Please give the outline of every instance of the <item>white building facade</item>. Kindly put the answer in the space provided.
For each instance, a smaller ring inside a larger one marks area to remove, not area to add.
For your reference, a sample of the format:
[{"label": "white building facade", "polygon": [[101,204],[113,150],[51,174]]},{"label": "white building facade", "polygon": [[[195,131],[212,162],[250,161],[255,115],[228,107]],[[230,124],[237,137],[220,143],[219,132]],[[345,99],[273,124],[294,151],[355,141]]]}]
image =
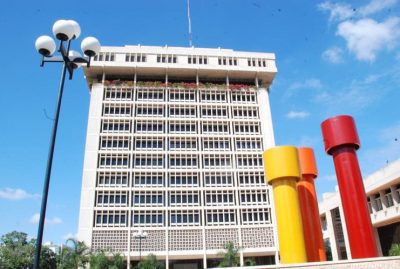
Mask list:
[{"label": "white building facade", "polygon": [[[100,54],[95,57],[85,73],[91,95],[83,175],[78,238],[94,249],[110,250],[124,254],[127,260],[128,266],[136,264],[140,257],[153,253],[170,268],[204,268],[216,266],[218,255],[225,243],[230,241],[243,248],[240,255],[242,265],[249,256],[260,264],[275,263],[277,255],[276,229],[272,194],[264,179],[262,154],[265,149],[275,146],[269,101],[269,88],[276,74],[275,55],[270,53],[237,52],[232,50],[167,47],[126,46],[122,47],[102,47]],[[147,236],[139,240],[137,234],[143,230]]]},{"label": "white building facade", "polygon": [[[392,244],[400,244],[400,159],[388,164],[384,167],[370,175],[364,180],[364,184],[372,223],[379,252],[381,256],[387,256],[390,248]],[[333,260],[351,259],[351,255],[343,211],[339,193],[333,193],[325,194],[323,201],[319,203],[319,207],[324,239],[329,242],[331,249]]]}]

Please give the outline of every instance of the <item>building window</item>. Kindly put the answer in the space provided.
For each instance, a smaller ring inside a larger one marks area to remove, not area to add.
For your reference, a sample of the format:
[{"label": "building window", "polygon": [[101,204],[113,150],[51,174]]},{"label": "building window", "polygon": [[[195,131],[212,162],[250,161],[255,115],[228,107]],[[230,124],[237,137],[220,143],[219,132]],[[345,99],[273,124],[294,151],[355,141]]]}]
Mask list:
[{"label": "building window", "polygon": [[140,154],[136,154],[138,155],[134,155],[134,168],[164,168],[164,159],[163,155],[154,155]]},{"label": "building window", "polygon": [[241,106],[235,107],[237,106],[233,106],[232,108],[232,112],[233,118],[238,119],[257,119],[258,117],[258,109],[257,107]]},{"label": "building window", "polygon": [[236,151],[258,151],[262,150],[262,139],[260,138],[235,138],[235,147]]},{"label": "building window", "polygon": [[163,138],[151,137],[136,137],[134,140],[135,150],[152,151],[160,151],[164,149],[164,142]]},{"label": "building window", "polygon": [[203,106],[201,109],[201,117],[204,118],[228,118],[228,112],[227,107],[223,106]]},{"label": "building window", "polygon": [[196,116],[196,107],[194,106],[184,106],[174,105],[170,105],[168,108],[168,115],[169,117],[188,118],[195,118]]},{"label": "building window", "polygon": [[100,150],[129,150],[130,148],[130,138],[125,136],[101,136],[100,139]]},{"label": "building window", "polygon": [[206,191],[205,194],[205,205],[208,206],[233,206],[235,205],[234,192],[230,190],[225,190],[223,191]]},{"label": "building window", "polygon": [[136,101],[152,101],[150,102],[159,101],[164,101],[164,91],[161,89],[153,89],[147,88],[141,87],[143,88],[138,88],[136,92]]},{"label": "building window", "polygon": [[238,65],[238,61],[237,58],[233,57],[218,57],[218,64],[221,65],[237,66]]},{"label": "building window", "polygon": [[102,207],[117,207],[128,206],[128,198],[127,200],[128,195],[126,191],[97,191],[96,194],[96,199],[95,206]]},{"label": "building window", "polygon": [[209,169],[216,168],[232,168],[231,157],[230,155],[209,154],[211,155],[203,155],[203,168]]},{"label": "building window", "polygon": [[140,133],[163,133],[164,131],[164,123],[159,121],[150,121],[142,120],[144,121],[138,120],[136,120],[135,123],[135,132]]},{"label": "building window", "polygon": [[133,177],[134,181],[134,187],[160,187],[164,186],[164,182],[163,177],[164,179],[163,173],[155,172],[136,172]]},{"label": "building window", "polygon": [[127,120],[119,120],[107,119],[103,119],[102,122],[101,132],[104,133],[130,133],[131,129],[131,121]]},{"label": "building window", "polygon": [[381,211],[383,208],[382,202],[379,194],[376,195],[374,201],[375,199],[376,211]]},{"label": "building window", "polygon": [[256,224],[271,224],[271,218],[270,209],[268,208],[242,208],[241,211],[242,223],[243,225]]},{"label": "building window", "polygon": [[385,202],[387,207],[391,207],[395,204],[394,203],[392,195],[390,188],[389,190],[386,190],[385,193],[384,198],[385,196]]},{"label": "building window", "polygon": [[182,169],[198,168],[198,156],[196,155],[171,155],[167,158],[169,158],[169,168]]},{"label": "building window", "polygon": [[132,88],[113,88],[115,87],[109,88],[110,87],[106,88],[105,87],[104,100],[109,101],[130,101],[132,98]]},{"label": "building window", "polygon": [[255,190],[241,190],[240,193],[240,205],[268,205],[270,204],[268,192],[268,189],[259,189]]},{"label": "building window", "polygon": [[106,61],[110,62],[115,61],[115,53],[107,52],[100,52],[100,53],[94,56],[93,60],[96,61]]},{"label": "building window", "polygon": [[130,163],[130,155],[126,154],[100,154],[98,167],[101,168],[108,168],[112,169],[121,168],[129,168]]},{"label": "building window", "polygon": [[197,210],[183,210],[181,211],[171,211],[170,216],[170,226],[198,226],[201,224],[200,221],[200,212]]},{"label": "building window", "polygon": [[256,90],[250,90],[251,89],[244,91],[245,90],[239,91],[235,90],[231,92],[231,97],[232,103],[237,103],[250,104],[248,103],[256,104],[257,102],[257,94]]},{"label": "building window", "polygon": [[131,105],[129,104],[123,103],[113,104],[105,103],[103,106],[103,116],[116,117],[127,117],[131,116]]},{"label": "building window", "polygon": [[200,94],[201,102],[204,103],[226,103],[227,101],[227,95],[226,91],[216,90],[202,90]]},{"label": "building window", "polygon": [[147,61],[147,57],[146,54],[138,53],[127,53],[125,56],[125,62],[145,62]]},{"label": "building window", "polygon": [[163,117],[164,115],[164,107],[159,105],[147,104],[138,104],[136,107],[135,116],[138,117]]},{"label": "building window", "polygon": [[148,192],[142,191],[141,191],[139,192],[133,192],[132,201],[132,206],[135,207],[146,206],[144,207],[155,206],[163,206],[164,204],[163,192],[147,191]]},{"label": "building window", "polygon": [[261,154],[255,154],[253,155],[247,154],[245,155],[238,155],[236,156],[237,160],[237,168],[262,168],[263,166],[263,162]]},{"label": "building window", "polygon": [[100,187],[128,187],[129,185],[129,174],[125,172],[98,172],[97,175],[97,186]]},{"label": "building window", "polygon": [[233,182],[233,174],[230,172],[205,172],[203,177],[204,179],[204,186],[209,187],[231,187],[234,185]]},{"label": "building window", "polygon": [[173,138],[169,138],[168,148],[169,150],[180,151],[197,150],[197,140],[196,138],[180,137],[175,137]]},{"label": "building window", "polygon": [[203,138],[203,150],[206,151],[229,151],[231,150],[230,143],[230,139],[228,138],[214,137],[212,138]]},{"label": "building window", "polygon": [[188,64],[195,64],[206,65],[208,64],[208,60],[207,56],[191,55],[192,56],[188,56]]},{"label": "building window", "polygon": [[127,227],[127,212],[125,211],[95,211],[94,217],[95,219],[95,227]]},{"label": "building window", "polygon": [[168,93],[168,100],[171,102],[195,102],[196,100],[196,93],[194,90],[184,89],[170,89]]},{"label": "building window", "polygon": [[172,187],[198,187],[199,185],[199,177],[198,173],[188,172],[171,172],[168,174],[169,182],[169,186]]},{"label": "building window", "polygon": [[245,172],[238,172],[238,177],[239,185],[245,187],[251,187],[262,186],[266,186],[266,184],[264,178],[264,174],[263,172],[255,171],[247,171]]},{"label": "building window", "polygon": [[201,123],[202,127],[202,133],[205,134],[228,134],[230,133],[229,129],[229,123],[227,122],[215,121],[211,121],[209,122],[205,121]]},{"label": "building window", "polygon": [[261,134],[260,131],[261,130],[259,122],[255,122],[245,121],[241,122],[235,121],[234,123],[233,121],[234,133],[235,134],[252,135],[256,135]]},{"label": "building window", "polygon": [[169,133],[173,134],[177,134],[179,133],[184,134],[182,133],[191,134],[196,134],[197,132],[197,127],[196,129],[197,123],[196,121],[169,121]]},{"label": "building window", "polygon": [[231,209],[218,209],[216,210],[206,210],[206,224],[210,226],[233,225],[236,225],[235,210]]},{"label": "building window", "polygon": [[133,211],[132,214],[132,224],[134,227],[153,226],[163,226],[164,224],[164,212],[162,211]]},{"label": "building window", "polygon": [[176,206],[180,207],[181,206],[199,206],[200,204],[200,196],[198,191],[171,191],[169,194],[169,198],[170,206]]},{"label": "building window", "polygon": [[248,62],[248,66],[257,67],[267,67],[267,61],[266,59],[258,58],[248,58],[247,61]]},{"label": "building window", "polygon": [[160,54],[158,55],[157,56],[157,63],[177,63],[177,57],[176,55],[168,54]]}]

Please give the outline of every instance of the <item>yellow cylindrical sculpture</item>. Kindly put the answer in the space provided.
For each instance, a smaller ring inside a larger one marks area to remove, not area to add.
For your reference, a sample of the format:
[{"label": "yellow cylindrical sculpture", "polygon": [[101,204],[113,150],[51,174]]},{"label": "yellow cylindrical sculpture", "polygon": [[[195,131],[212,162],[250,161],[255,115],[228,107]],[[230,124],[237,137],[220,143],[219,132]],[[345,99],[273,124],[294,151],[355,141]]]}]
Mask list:
[{"label": "yellow cylindrical sculpture", "polygon": [[296,147],[290,146],[280,146],[266,150],[263,155],[265,175],[267,182],[272,185],[277,223],[280,255],[281,263],[287,264],[292,263],[306,263],[307,259],[303,231],[300,209],[296,184],[300,179],[301,175],[297,151]]}]

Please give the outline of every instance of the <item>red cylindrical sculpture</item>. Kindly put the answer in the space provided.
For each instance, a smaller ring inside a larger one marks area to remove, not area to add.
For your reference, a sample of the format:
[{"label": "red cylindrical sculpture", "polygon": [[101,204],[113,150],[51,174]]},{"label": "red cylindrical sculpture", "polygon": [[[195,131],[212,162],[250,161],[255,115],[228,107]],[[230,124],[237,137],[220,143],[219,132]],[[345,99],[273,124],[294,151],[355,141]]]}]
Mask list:
[{"label": "red cylindrical sculpture", "polygon": [[317,197],[315,189],[314,180],[318,174],[314,153],[312,149],[303,147],[305,148],[298,148],[298,152],[302,178],[297,184],[297,187],[302,218],[304,235],[308,262],[326,261],[326,257],[319,214]]},{"label": "red cylindrical sculpture", "polygon": [[322,133],[326,152],[333,157],[343,209],[348,235],[352,258],[360,258],[377,257],[378,253],[368,208],[366,196],[356,152],[356,150],[360,147],[360,143],[353,118],[349,116],[337,116],[326,120],[321,125]]}]

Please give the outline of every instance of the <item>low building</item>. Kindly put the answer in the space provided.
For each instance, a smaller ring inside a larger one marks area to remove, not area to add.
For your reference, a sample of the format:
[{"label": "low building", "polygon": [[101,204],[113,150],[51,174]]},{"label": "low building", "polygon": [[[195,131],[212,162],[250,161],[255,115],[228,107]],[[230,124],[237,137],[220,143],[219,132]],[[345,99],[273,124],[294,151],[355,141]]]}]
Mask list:
[{"label": "low building", "polygon": [[[381,256],[387,256],[391,245],[395,243],[400,243],[400,159],[389,164],[367,177],[364,182],[372,224],[373,225],[379,252]],[[345,221],[339,193],[337,191],[334,193],[327,193],[323,195],[323,201],[319,203],[320,214],[324,239],[326,244],[330,246],[331,254],[333,260],[351,259],[351,256]]]}]

